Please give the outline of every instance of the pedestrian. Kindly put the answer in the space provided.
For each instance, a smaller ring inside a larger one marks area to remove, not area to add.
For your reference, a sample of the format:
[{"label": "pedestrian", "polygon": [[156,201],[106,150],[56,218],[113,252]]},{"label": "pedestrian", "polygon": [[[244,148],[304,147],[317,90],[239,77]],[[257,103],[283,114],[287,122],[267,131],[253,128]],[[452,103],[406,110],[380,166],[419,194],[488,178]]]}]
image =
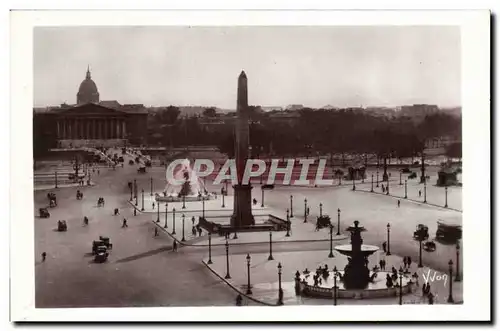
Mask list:
[{"label": "pedestrian", "polygon": [[431,305],[435,304],[434,303],[434,296],[430,291],[427,296],[428,300],[428,304]]},{"label": "pedestrian", "polygon": [[387,252],[387,242],[384,241],[382,244],[384,254],[385,253]]},{"label": "pedestrian", "polygon": [[379,262],[380,270],[384,270],[383,266],[383,262],[381,259]]},{"label": "pedestrian", "polygon": [[419,190],[419,197],[421,197],[422,193],[421,194],[421,190]]},{"label": "pedestrian", "polygon": [[427,283],[426,288],[426,293],[430,293],[431,292],[431,288],[430,283]]},{"label": "pedestrian", "polygon": [[120,215],[119,210],[120,209],[116,208],[114,210],[114,216],[119,215]]},{"label": "pedestrian", "polygon": [[159,234],[158,233],[158,227],[155,227],[154,235],[156,238]]},{"label": "pedestrian", "polygon": [[236,306],[242,306],[242,302],[243,298],[242,298],[241,294],[238,294],[236,298]]},{"label": "pedestrian", "polygon": [[398,209],[400,207],[401,201],[398,199],[397,205],[398,203]]},{"label": "pedestrian", "polygon": [[40,255],[42,255],[42,261],[43,263],[46,259],[46,254],[47,256],[46,252],[44,252]]},{"label": "pedestrian", "polygon": [[191,219],[193,225],[193,227],[195,222],[195,218],[193,215]]},{"label": "pedestrian", "polygon": [[136,216],[136,208],[134,208],[134,216]]},{"label": "pedestrian", "polygon": [[385,270],[386,267],[386,263],[385,259],[382,259],[382,270],[386,271]]},{"label": "pedestrian", "polygon": [[202,234],[202,230],[201,227],[198,227],[198,231],[200,238]]},{"label": "pedestrian", "polygon": [[307,213],[308,217],[310,213],[310,209],[308,206],[307,208]]},{"label": "pedestrian", "polygon": [[100,173],[100,169],[97,170],[98,176]]},{"label": "pedestrian", "polygon": [[410,256],[408,256],[407,259],[408,268],[410,268],[412,261]]},{"label": "pedestrian", "polygon": [[122,224],[122,228],[128,227],[127,222],[127,221],[124,217]]},{"label": "pedestrian", "polygon": [[173,247],[172,245],[173,251],[173,252],[177,252],[177,243],[174,239]]}]

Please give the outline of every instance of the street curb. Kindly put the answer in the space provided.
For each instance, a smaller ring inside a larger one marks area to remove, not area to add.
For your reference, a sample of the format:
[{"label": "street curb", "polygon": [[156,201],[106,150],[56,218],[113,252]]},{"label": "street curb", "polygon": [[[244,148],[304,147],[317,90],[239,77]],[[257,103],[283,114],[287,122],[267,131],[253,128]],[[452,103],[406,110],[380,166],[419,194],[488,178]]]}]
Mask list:
[{"label": "street curb", "polygon": [[235,291],[246,298],[263,305],[270,306],[279,306],[278,304],[274,304],[268,303],[265,302],[254,298],[241,291],[224,278],[221,276],[214,270],[204,261],[202,260],[201,262],[215,275],[224,282]]},{"label": "street curb", "polygon": [[396,199],[402,199],[406,201],[410,201],[421,205],[427,205],[439,208],[446,210],[450,210],[462,213],[464,211],[457,209],[443,206],[427,202],[427,203],[420,201],[408,198],[401,197],[392,195],[390,194],[388,195],[384,193],[378,192],[373,192],[365,190],[357,190],[355,191],[366,193],[376,194],[390,197]]},{"label": "street curb", "polygon": [[[127,199],[127,202],[134,208],[139,212],[145,214],[157,214],[157,211],[141,211],[139,206],[135,206],[135,203]],[[213,209],[209,210],[205,210],[205,212],[221,212],[228,211],[228,209]],[[201,210],[186,210],[183,212],[188,213],[201,213],[204,211],[200,209]],[[254,214],[254,216],[264,216],[269,215],[264,213],[265,214]],[[176,213],[182,213],[183,208],[179,210],[176,210]],[[265,212],[267,210],[263,209],[256,210]],[[173,211],[169,211],[170,214]]]},{"label": "street curb", "polygon": [[[158,223],[153,220],[151,222],[157,226],[171,237],[181,245],[183,246],[196,247],[208,247],[208,244],[192,244],[186,243],[189,241],[183,242],[176,238],[170,233],[162,226]],[[331,239],[323,239],[309,240],[305,239],[303,240],[277,241],[273,241],[273,244],[294,243],[319,242],[327,242]],[[239,245],[268,244],[270,241],[262,241],[258,242],[252,242],[234,243],[229,244],[231,245]],[[348,235],[341,235],[341,238],[336,238],[331,241],[339,241],[343,240],[348,239]],[[225,246],[225,244],[211,244],[211,246]]]}]

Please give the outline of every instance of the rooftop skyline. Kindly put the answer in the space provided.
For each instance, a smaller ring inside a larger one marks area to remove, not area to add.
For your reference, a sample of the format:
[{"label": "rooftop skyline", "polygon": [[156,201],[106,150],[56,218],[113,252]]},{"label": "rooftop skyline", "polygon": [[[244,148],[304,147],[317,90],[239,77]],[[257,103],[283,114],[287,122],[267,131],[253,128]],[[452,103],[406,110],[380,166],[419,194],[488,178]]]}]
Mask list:
[{"label": "rooftop skyline", "polygon": [[42,107],[76,102],[76,94],[89,66],[102,100],[116,100],[121,103],[141,103],[148,106],[185,105],[214,106],[226,109],[236,109],[237,76],[244,69],[248,77],[249,104],[266,106],[282,106],[298,104],[319,108],[328,105],[339,107],[382,106],[395,106],[419,103],[436,104],[442,107],[460,106],[460,61],[460,29],[456,27],[408,26],[340,27],[43,27],[34,29],[34,107]]}]

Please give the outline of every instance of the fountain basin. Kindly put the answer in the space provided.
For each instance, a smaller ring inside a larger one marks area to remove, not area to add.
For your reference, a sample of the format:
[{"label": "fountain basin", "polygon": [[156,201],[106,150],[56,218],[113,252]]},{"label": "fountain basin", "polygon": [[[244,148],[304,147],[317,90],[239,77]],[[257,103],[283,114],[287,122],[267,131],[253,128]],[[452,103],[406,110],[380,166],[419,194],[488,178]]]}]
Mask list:
[{"label": "fountain basin", "polygon": [[[362,244],[361,247],[361,254],[365,257],[366,257],[374,253],[379,250],[379,247],[372,245],[366,245]],[[348,256],[352,256],[352,245],[350,244],[346,244],[344,245],[340,245],[335,247],[335,250],[344,255]]]},{"label": "fountain basin", "polygon": [[[365,289],[346,289],[343,283],[337,279],[337,298],[350,299],[364,299],[377,298],[398,297],[400,289],[399,285],[388,288],[386,285],[386,275],[392,273],[383,271],[379,271],[373,283],[371,281]],[[300,293],[305,296],[319,298],[333,298],[334,291],[333,290],[334,285],[333,272],[330,272],[329,276],[326,280],[322,277],[322,284],[314,285],[313,272],[308,275],[301,274],[299,283],[300,289]],[[412,292],[418,290],[415,281],[410,277],[404,274],[402,281],[403,285],[402,290],[404,295]],[[343,275],[343,270],[338,272]],[[370,276],[372,276],[374,272],[370,272]]]}]

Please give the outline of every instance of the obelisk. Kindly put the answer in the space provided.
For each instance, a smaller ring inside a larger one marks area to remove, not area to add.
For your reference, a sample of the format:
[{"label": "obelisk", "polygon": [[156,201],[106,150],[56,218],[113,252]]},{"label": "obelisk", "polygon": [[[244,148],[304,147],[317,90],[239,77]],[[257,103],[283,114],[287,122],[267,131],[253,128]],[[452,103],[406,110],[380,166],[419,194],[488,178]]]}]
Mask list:
[{"label": "obelisk", "polygon": [[248,98],[247,77],[243,70],[238,78],[237,99],[237,118],[235,128],[236,143],[235,144],[235,151],[237,175],[237,184],[233,186],[234,192],[234,210],[231,219],[231,226],[237,228],[252,225],[254,224],[254,218],[252,214],[252,197],[251,193],[252,187],[249,182],[246,186],[242,182],[243,177],[247,160],[249,156],[249,133]]}]

